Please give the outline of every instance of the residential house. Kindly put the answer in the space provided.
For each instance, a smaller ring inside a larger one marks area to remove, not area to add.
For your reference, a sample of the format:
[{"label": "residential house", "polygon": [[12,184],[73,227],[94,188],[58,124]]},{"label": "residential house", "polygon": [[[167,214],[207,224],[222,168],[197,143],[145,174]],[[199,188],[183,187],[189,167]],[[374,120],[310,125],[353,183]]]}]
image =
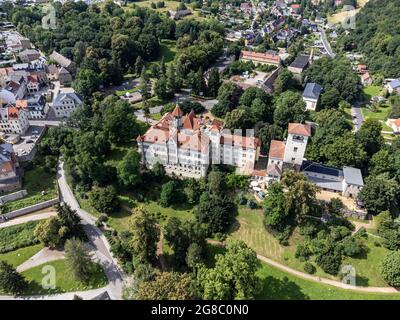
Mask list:
[{"label": "residential house", "polygon": [[58,72],[59,68],[55,65],[51,64],[46,67],[46,72],[47,76],[50,81],[54,81],[58,80]]},{"label": "residential house", "polygon": [[[19,76],[11,80],[7,83],[6,88],[8,91],[12,92],[15,97],[15,99],[23,99],[26,94],[27,91],[26,82],[23,76]],[[13,78],[13,76],[10,77]]]},{"label": "residential house", "polygon": [[41,56],[39,52],[37,50],[33,49],[25,49],[18,54],[18,56],[22,63],[28,63],[32,61],[36,60]]},{"label": "residential house", "polygon": [[40,83],[37,75],[29,75],[27,78],[27,89],[29,93],[35,92],[39,91],[40,87]]},{"label": "residential house", "polygon": [[391,127],[392,128],[394,133],[399,134],[400,132],[400,118],[396,119],[388,119],[387,121],[387,125]]},{"label": "residential house", "polygon": [[60,83],[61,86],[70,86],[72,82],[72,76],[68,70],[66,68],[62,67],[58,70],[58,79]]},{"label": "residential house", "polygon": [[28,111],[24,109],[19,109],[12,105],[3,105],[0,109],[0,132],[9,133],[20,134],[24,134],[29,127],[28,116]]},{"label": "residential house", "polygon": [[70,75],[75,75],[76,71],[76,67],[74,62],[55,51],[52,51],[54,52],[50,55],[50,59],[56,62],[57,64],[66,69],[72,74]]},{"label": "residential house", "polygon": [[310,65],[311,57],[311,55],[299,55],[290,65],[288,68],[288,70],[292,72],[297,80],[301,81],[303,71]]},{"label": "residential house", "polygon": [[14,152],[12,144],[8,143],[1,143],[0,146],[0,193],[7,193],[11,191],[15,190],[21,187],[21,179],[19,165],[17,157]]},{"label": "residential house", "polygon": [[309,110],[315,111],[317,107],[319,100],[320,95],[322,91],[322,87],[318,84],[314,83],[307,83],[307,84],[304,91],[303,92],[303,99],[306,103],[306,109]]},{"label": "residential house", "polygon": [[369,86],[373,84],[373,80],[369,73],[370,72],[367,72],[360,75],[361,82],[363,86]]},{"label": "residential house", "polygon": [[395,79],[388,83],[387,86],[388,91],[390,94],[395,93],[400,94],[400,79]]},{"label": "residential house", "polygon": [[76,109],[82,102],[81,98],[74,92],[59,92],[54,98],[52,103],[52,107],[55,112],[56,117],[59,118],[68,118]]},{"label": "residential house", "polygon": [[192,13],[190,9],[185,9],[183,10],[179,10],[175,11],[171,10],[169,11],[171,19],[178,20],[188,15],[191,15]]},{"label": "residential house", "polygon": [[48,111],[48,105],[46,104],[46,100],[44,96],[42,95],[35,95],[35,96],[22,100],[17,100],[16,103],[16,107],[19,109],[23,109],[28,111],[28,118],[31,119],[45,119],[47,115]]}]

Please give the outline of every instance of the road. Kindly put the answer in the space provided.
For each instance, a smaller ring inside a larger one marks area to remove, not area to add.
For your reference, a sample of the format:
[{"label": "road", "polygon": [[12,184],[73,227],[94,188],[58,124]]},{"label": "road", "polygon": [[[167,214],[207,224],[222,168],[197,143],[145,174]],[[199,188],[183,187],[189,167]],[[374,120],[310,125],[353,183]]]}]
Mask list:
[{"label": "road", "polygon": [[353,122],[355,131],[357,131],[361,128],[363,121],[364,123],[364,118],[362,113],[361,106],[359,102],[355,102],[351,107],[351,113],[353,118],[354,116]]},{"label": "road", "polygon": [[333,52],[330,45],[329,41],[328,41],[326,33],[324,29],[320,27],[319,29],[321,37],[321,40],[328,55],[332,58],[336,57],[335,56],[335,52],[334,54]]},{"label": "road", "polygon": [[57,176],[57,180],[59,187],[61,200],[70,206],[81,217],[83,228],[88,237],[90,242],[93,247],[95,254],[107,277],[109,282],[107,289],[111,299],[120,300],[122,299],[122,293],[124,284],[127,278],[119,267],[116,260],[112,256],[110,250],[110,246],[106,238],[95,224],[96,218],[87,212],[81,209],[75,197],[66,180],[65,174],[62,161],[58,164]]}]

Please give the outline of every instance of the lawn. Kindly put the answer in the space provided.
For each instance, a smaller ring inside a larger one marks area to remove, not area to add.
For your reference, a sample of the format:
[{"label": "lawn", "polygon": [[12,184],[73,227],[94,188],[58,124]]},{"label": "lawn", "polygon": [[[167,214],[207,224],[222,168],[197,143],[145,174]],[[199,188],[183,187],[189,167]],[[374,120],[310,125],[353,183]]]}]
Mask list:
[{"label": "lawn", "polygon": [[[23,178],[22,189],[26,189],[28,193],[26,197],[13,201],[7,203],[3,205],[3,209],[2,213],[6,213],[38,203],[56,198],[57,196],[56,178],[55,174],[51,172],[43,167],[38,165],[33,168],[29,168],[25,170]],[[44,194],[42,195],[43,190]]]},{"label": "lawn", "polygon": [[161,61],[162,57],[164,57],[164,63],[167,65],[171,64],[174,59],[176,55],[176,41],[172,40],[168,40],[164,39],[165,40],[161,40],[160,51],[158,61]]},{"label": "lawn", "polygon": [[43,249],[43,245],[41,244],[37,244],[30,246],[26,247],[2,254],[0,254],[0,261],[5,261],[11,264],[15,267],[19,266],[21,264],[26,261],[41,250]]},{"label": "lawn", "polygon": [[116,90],[115,93],[117,96],[121,96],[126,94],[127,93],[133,93],[138,91],[139,89],[139,87],[133,87],[135,88],[124,90]]},{"label": "lawn", "polygon": [[381,86],[369,86],[363,88],[363,93],[364,99],[368,102],[370,101],[372,97],[377,96],[381,96],[383,90]]},{"label": "lawn", "polygon": [[331,286],[318,283],[300,278],[286,273],[272,266],[262,263],[262,265],[258,272],[259,275],[262,280],[262,290],[256,299],[275,300],[400,300],[400,293],[387,294],[379,293],[363,293],[355,291],[342,289]]},{"label": "lawn", "polygon": [[[296,229],[290,239],[288,246],[282,246],[270,233],[266,231],[263,225],[263,215],[262,210],[253,210],[241,207],[237,218],[237,222],[233,227],[231,232],[228,238],[240,239],[244,241],[259,254],[288,266],[294,269],[304,272],[304,263],[295,258],[296,244],[303,239]],[[387,250],[381,247],[374,246],[374,239],[368,239],[365,243],[367,247],[367,254],[356,259],[347,258],[343,261],[343,265],[350,264],[354,266],[358,275],[357,284],[361,286],[388,286],[381,278],[378,268],[380,262],[387,252]],[[326,273],[314,263],[317,268],[315,275],[330,279],[337,279],[339,278]]]},{"label": "lawn", "polygon": [[25,223],[0,229],[0,252],[3,253],[9,252],[14,250],[32,245],[38,243],[38,240],[33,236],[33,232],[37,225],[41,221],[33,221]]},{"label": "lawn", "polygon": [[[87,284],[81,282],[75,279],[68,267],[65,259],[50,262],[43,264],[22,272],[22,274],[29,282],[29,286],[25,293],[26,294],[46,294],[67,292],[76,291],[81,291],[99,288],[105,286],[107,283],[107,279],[100,265],[96,264],[93,265],[95,271]],[[48,273],[44,272],[42,274],[42,268],[45,266],[51,266],[55,268],[56,282],[56,289],[44,289],[41,284],[43,278]]]},{"label": "lawn", "polygon": [[374,119],[376,120],[385,122],[388,118],[388,116],[390,113],[392,109],[390,106],[386,105],[381,105],[383,106],[377,106],[377,108],[376,110],[372,110],[366,107],[362,107],[362,112],[365,119]]}]

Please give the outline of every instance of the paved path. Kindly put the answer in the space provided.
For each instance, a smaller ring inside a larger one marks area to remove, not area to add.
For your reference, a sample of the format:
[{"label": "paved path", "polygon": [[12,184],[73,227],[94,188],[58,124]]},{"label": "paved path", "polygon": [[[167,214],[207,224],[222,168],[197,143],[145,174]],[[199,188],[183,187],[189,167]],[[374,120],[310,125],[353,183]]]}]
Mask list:
[{"label": "paved path", "polygon": [[42,214],[24,216],[10,220],[7,221],[0,224],[0,229],[16,225],[25,223],[31,221],[35,221],[49,218],[50,217],[55,216],[58,214],[55,212],[44,212],[46,213],[40,213]]},{"label": "paved path", "polygon": [[359,102],[357,102],[351,106],[351,112],[352,116],[354,116],[356,120],[356,123],[353,122],[354,124],[355,131],[358,131],[361,127],[362,123],[364,122],[364,118],[362,113],[361,106]]},{"label": "paved path", "polygon": [[57,260],[64,259],[66,254],[62,251],[56,250],[52,250],[46,247],[44,248],[29,259],[20,265],[15,269],[19,272],[22,272],[29,269],[45,263]]},{"label": "paved path", "polygon": [[[312,281],[337,287],[342,289],[358,291],[362,292],[377,293],[397,293],[400,291],[395,288],[391,287],[370,287],[350,286],[343,283],[339,281],[328,279],[315,276],[293,269],[275,261],[261,255],[257,254],[257,258],[262,261],[285,272],[296,276],[302,278]],[[219,246],[224,246],[225,244],[215,240],[207,240],[208,243]]]},{"label": "paved path", "polygon": [[332,50],[329,42],[327,38],[325,30],[323,28],[319,28],[319,29],[321,36],[321,40],[326,51],[328,55],[332,58],[336,57],[335,56],[335,54]]},{"label": "paved path", "polygon": [[122,293],[124,284],[127,279],[127,277],[119,267],[117,261],[112,256],[110,252],[110,245],[100,229],[95,226],[96,218],[91,215],[87,212],[81,209],[72,191],[67,183],[62,161],[58,166],[57,179],[60,191],[61,200],[69,205],[71,209],[76,210],[77,214],[81,217],[83,228],[94,248],[96,257],[104,270],[109,282],[108,288],[108,293],[112,299],[122,299]]}]

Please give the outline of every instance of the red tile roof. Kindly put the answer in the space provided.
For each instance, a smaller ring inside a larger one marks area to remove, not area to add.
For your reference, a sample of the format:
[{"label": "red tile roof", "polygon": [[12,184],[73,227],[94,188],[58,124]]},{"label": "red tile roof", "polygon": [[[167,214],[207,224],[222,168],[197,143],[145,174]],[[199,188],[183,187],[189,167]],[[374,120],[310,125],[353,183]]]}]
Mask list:
[{"label": "red tile roof", "polygon": [[276,140],[272,140],[270,145],[269,154],[269,158],[272,158],[279,159],[283,160],[285,152],[285,142]]},{"label": "red tile roof", "polygon": [[183,112],[179,106],[180,105],[176,105],[176,106],[172,112],[172,115],[175,117],[181,117],[183,116]]},{"label": "red tile roof", "polygon": [[262,53],[247,51],[241,51],[240,58],[254,61],[267,63],[276,64],[280,64],[281,60],[281,59],[278,55],[267,53]]},{"label": "red tile roof", "polygon": [[311,136],[311,129],[310,125],[297,123],[289,123],[289,127],[288,132],[289,134],[293,134],[307,136]]}]

